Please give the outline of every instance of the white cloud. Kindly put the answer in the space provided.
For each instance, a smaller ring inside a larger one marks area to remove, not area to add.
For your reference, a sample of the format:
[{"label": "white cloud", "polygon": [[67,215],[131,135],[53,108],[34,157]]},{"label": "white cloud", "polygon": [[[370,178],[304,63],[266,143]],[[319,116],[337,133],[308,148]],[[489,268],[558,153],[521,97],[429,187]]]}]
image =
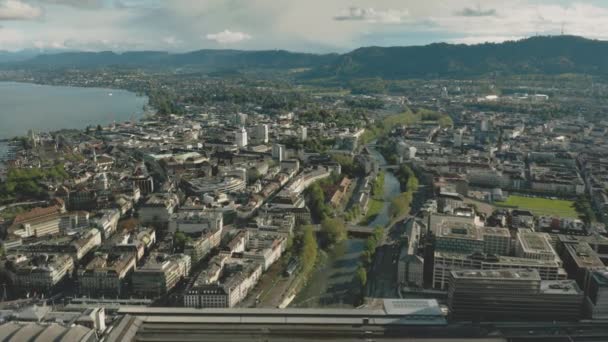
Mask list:
[{"label": "white cloud", "polygon": [[548,3],[534,5],[527,1],[519,0],[517,4],[505,4],[496,9],[500,16],[472,16],[468,17],[449,15],[434,16],[428,19],[434,24],[428,30],[438,32],[451,32],[456,33],[462,37],[449,39],[453,42],[471,43],[498,42],[528,37],[538,34],[543,35],[560,34],[563,25],[566,34],[578,35],[590,38],[608,39],[608,8],[582,3],[573,3],[569,5],[547,4]]},{"label": "white cloud", "polygon": [[208,40],[214,41],[220,44],[231,44],[241,42],[253,38],[249,34],[241,32],[234,32],[227,29],[223,31],[216,33],[208,34],[204,37]]},{"label": "white cloud", "polygon": [[[566,34],[580,35],[591,38],[608,39],[608,2],[577,0],[448,0],[304,0],[207,0],[203,1],[185,0],[0,0],[0,25],[7,29],[0,41],[0,49],[14,49],[41,46],[65,47],[69,49],[125,49],[148,50],[164,49],[179,51],[218,47],[219,44],[251,49],[284,49],[315,52],[345,51],[366,45],[406,45],[445,41],[471,44],[509,40],[541,34],[559,34],[563,23]],[[7,18],[28,19],[42,17],[38,20],[5,21]]]},{"label": "white cloud", "polygon": [[350,7],[348,10],[343,10],[341,14],[334,17],[335,20],[340,21],[363,21],[373,23],[399,23],[405,20],[409,16],[409,12],[406,10],[396,10],[392,9],[386,10],[377,10],[373,8]]},{"label": "white cloud", "polygon": [[163,43],[164,43],[167,45],[172,46],[181,45],[183,42],[175,37],[176,36],[167,36],[162,39]]},{"label": "white cloud", "polygon": [[38,2],[47,4],[71,6],[81,8],[86,8],[90,9],[99,8],[103,6],[103,0],[37,0]]},{"label": "white cloud", "polygon": [[28,20],[37,18],[42,15],[42,11],[40,8],[32,6],[28,4],[18,0],[6,0],[2,1],[0,0],[0,20]]},{"label": "white cloud", "polygon": [[470,45],[488,43],[499,43],[507,41],[515,41],[520,40],[526,38],[525,36],[510,36],[506,35],[504,36],[469,36],[461,38],[451,39],[448,41],[449,43]]},{"label": "white cloud", "polygon": [[24,43],[25,38],[22,32],[17,30],[4,28],[0,28],[0,50],[8,50],[15,51],[19,49],[18,47]]}]

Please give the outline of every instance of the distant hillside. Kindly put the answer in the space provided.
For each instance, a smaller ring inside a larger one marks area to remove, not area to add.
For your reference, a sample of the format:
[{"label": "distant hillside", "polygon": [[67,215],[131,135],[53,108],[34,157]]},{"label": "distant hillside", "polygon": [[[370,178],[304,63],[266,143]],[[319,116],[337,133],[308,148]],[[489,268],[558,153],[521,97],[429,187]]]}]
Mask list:
[{"label": "distant hillside", "polygon": [[115,66],[138,67],[153,67],[176,68],[191,66],[211,70],[239,69],[248,68],[277,68],[282,69],[308,67],[316,67],[330,63],[337,58],[337,54],[320,55],[303,53],[297,53],[280,50],[264,51],[214,50],[201,50],[192,52],[177,54],[171,54],[166,52],[150,51],[117,53],[111,52],[75,52],[52,54],[44,54],[18,64],[22,66],[41,67],[62,67],[85,68]]},{"label": "distant hillside", "polygon": [[71,52],[41,55],[25,60],[0,52],[0,66],[9,67],[92,68],[97,67],[118,66],[152,68],[172,68],[191,67],[213,72],[217,71],[228,72],[232,70],[310,68],[308,72],[301,74],[305,78],[324,78],[345,79],[378,77],[388,79],[477,76],[493,72],[515,74],[538,73],[542,74],[581,73],[608,75],[608,42],[570,36],[538,37],[498,44],[456,45],[442,43],[423,46],[401,47],[364,47],[345,54],[319,54],[297,53],[280,50],[265,51],[205,50],[176,54],[152,51],[118,53],[110,52]]},{"label": "distant hillside", "polygon": [[443,43],[411,47],[370,47],[360,48],[349,53],[342,55],[332,63],[318,68],[306,76],[313,78],[318,77],[357,78],[378,77],[389,79],[424,77],[441,77],[472,76],[494,72],[517,74],[532,73],[550,74],[573,73],[608,74],[608,42],[587,39],[571,36],[557,36],[555,37],[536,37],[518,41],[495,44],[490,43],[475,45],[452,45]]}]

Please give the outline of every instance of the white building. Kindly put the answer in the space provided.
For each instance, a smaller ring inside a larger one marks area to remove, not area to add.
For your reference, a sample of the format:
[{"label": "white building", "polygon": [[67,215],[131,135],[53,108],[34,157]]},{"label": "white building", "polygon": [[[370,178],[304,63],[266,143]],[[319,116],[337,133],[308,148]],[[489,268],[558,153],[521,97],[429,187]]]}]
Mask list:
[{"label": "white building", "polygon": [[223,214],[220,212],[199,210],[201,211],[182,211],[172,214],[169,220],[169,231],[172,233],[179,231],[189,234],[196,234],[196,233],[221,231],[223,226]]},{"label": "white building", "polygon": [[519,229],[518,231],[516,243],[516,256],[523,258],[541,260],[560,260],[552,246],[550,234],[545,233],[534,232],[527,229]]},{"label": "white building", "polygon": [[285,146],[278,144],[274,144],[272,148],[272,158],[278,160],[279,162],[285,159]]},{"label": "white building", "polygon": [[305,126],[300,126],[298,129],[298,136],[299,140],[303,141],[307,140],[307,127]]},{"label": "white building", "polygon": [[244,127],[240,127],[242,128],[236,132],[235,133],[235,144],[239,147],[244,147],[248,145],[248,137],[247,132]]}]

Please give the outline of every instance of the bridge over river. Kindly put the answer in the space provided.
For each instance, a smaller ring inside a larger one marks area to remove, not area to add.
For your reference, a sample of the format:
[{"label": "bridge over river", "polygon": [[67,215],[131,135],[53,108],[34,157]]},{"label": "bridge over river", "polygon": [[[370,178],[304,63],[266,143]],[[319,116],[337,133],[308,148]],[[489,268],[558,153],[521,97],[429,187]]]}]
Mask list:
[{"label": "bridge over river", "polygon": [[[375,227],[371,226],[370,226],[369,226],[347,225],[346,228],[348,233],[354,235],[372,235]],[[313,231],[318,232],[322,231],[321,230],[321,225],[312,225],[313,229]]]}]

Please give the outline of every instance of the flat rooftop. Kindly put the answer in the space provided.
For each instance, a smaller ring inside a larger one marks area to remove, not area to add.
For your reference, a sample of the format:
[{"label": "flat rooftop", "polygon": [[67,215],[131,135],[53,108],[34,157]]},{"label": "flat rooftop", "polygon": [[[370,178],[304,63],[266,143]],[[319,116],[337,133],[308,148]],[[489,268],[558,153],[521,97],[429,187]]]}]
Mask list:
[{"label": "flat rooftop", "polygon": [[538,272],[534,270],[459,270],[457,271],[452,271],[451,274],[454,278],[459,279],[497,279],[520,280],[535,280],[539,281],[541,280],[540,276]]},{"label": "flat rooftop", "polygon": [[138,316],[202,316],[217,317],[221,316],[248,317],[353,317],[377,317],[414,316],[444,316],[437,301],[432,299],[384,299],[382,309],[339,309],[329,308],[325,309],[307,308],[287,308],[283,309],[265,308],[215,308],[201,309],[179,308],[163,308],[132,306],[124,306],[119,309],[119,314],[126,314]]},{"label": "flat rooftop", "polygon": [[485,235],[489,235],[505,237],[509,238],[511,237],[510,232],[508,228],[488,227],[484,227],[482,230],[482,234]]},{"label": "flat rooftop", "polygon": [[541,281],[541,293],[548,294],[561,294],[578,295],[582,295],[582,292],[575,280],[558,280],[554,281]]},{"label": "flat rooftop", "polygon": [[584,243],[572,244],[566,244],[565,248],[580,268],[601,268],[605,267],[598,255],[588,243],[582,242]]},{"label": "flat rooftop", "polygon": [[451,238],[461,239],[478,240],[483,240],[483,237],[481,233],[480,229],[472,224],[459,222],[446,221],[442,221],[436,230],[438,237]]},{"label": "flat rooftop", "polygon": [[555,254],[547,234],[543,233],[531,232],[523,232],[518,232],[518,237],[525,251],[540,253],[548,253]]}]

